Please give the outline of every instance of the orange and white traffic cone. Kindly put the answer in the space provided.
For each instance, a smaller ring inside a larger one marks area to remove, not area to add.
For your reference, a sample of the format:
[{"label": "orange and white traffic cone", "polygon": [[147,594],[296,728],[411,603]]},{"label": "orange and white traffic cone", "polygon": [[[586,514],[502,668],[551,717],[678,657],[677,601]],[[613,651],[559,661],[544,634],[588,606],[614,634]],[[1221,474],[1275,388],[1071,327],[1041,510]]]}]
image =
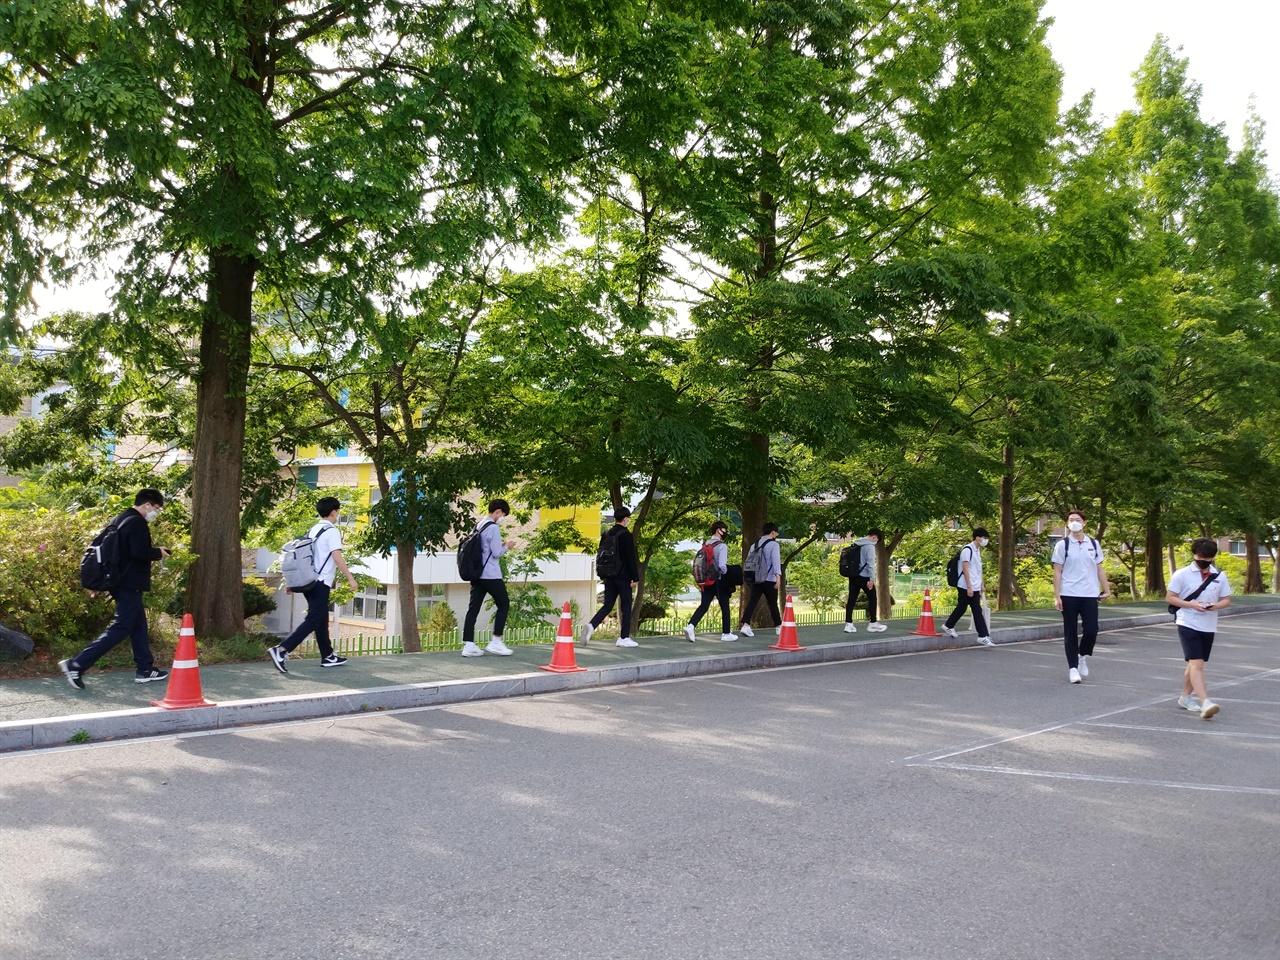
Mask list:
[{"label": "orange and white traffic cone", "polygon": [[927,636],[940,636],[935,629],[931,600],[930,588],[926,588],[923,602],[922,611],[917,626],[912,635]]},{"label": "orange and white traffic cone", "polygon": [[772,649],[794,651],[808,649],[799,645],[795,620],[794,616],[793,599],[791,595],[787,595],[781,628],[777,643],[768,647]]},{"label": "orange and white traffic cone", "polygon": [[576,666],[572,620],[569,602],[565,602],[560,621],[550,664],[538,668],[542,670],[557,673],[585,672],[587,668]]},{"label": "orange and white traffic cone", "polygon": [[204,700],[199,672],[198,657],[193,618],[191,614],[185,614],[165,696],[162,701],[152,701],[153,706],[168,709],[179,709],[212,706],[217,704]]}]

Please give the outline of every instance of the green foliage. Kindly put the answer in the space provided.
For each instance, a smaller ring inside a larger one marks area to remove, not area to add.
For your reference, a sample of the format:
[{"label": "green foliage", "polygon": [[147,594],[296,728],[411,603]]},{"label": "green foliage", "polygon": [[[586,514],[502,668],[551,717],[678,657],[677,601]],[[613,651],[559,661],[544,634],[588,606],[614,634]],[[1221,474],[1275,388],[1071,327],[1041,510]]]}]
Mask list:
[{"label": "green foliage", "polygon": [[[691,564],[693,556],[691,552],[677,552],[669,547],[660,547],[651,554],[645,573],[645,603],[665,609],[692,584]],[[661,617],[666,614],[650,614],[647,618]]]},{"label": "green foliage", "polygon": [[[250,577],[242,580],[241,587],[245,619],[260,616],[275,610],[277,606],[272,593],[267,590],[263,579]],[[185,592],[181,586],[175,586],[165,604],[161,609],[170,616],[181,616],[185,606]]]},{"label": "green foliage", "polygon": [[798,587],[801,597],[821,613],[825,614],[847,598],[848,580],[839,574],[839,549],[823,543],[810,546],[787,566],[786,574],[788,582],[792,582]]},{"label": "green foliage", "polygon": [[421,619],[420,624],[422,631],[429,634],[448,633],[455,631],[458,627],[458,620],[452,608],[448,603],[442,601],[431,604],[428,608],[425,618]]}]

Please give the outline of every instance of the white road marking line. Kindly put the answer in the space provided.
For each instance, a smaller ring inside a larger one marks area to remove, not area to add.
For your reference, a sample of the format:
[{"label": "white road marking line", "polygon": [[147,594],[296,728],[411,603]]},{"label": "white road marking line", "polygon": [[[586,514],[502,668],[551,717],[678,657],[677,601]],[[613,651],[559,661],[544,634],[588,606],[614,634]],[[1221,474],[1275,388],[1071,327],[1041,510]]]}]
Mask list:
[{"label": "white road marking line", "polygon": [[1023,776],[1130,785],[1149,786],[1218,792],[1276,796],[1280,796],[1280,789],[1238,786],[1222,784],[1202,784],[1173,781],[1168,781],[1051,771],[1028,770],[997,766],[951,763],[915,764],[915,765],[975,772],[998,773]]},{"label": "white road marking line", "polygon": [[1259,734],[1237,731],[1229,731],[1208,729],[1202,726],[1193,728],[1175,728],[1133,724],[1083,722],[1082,726],[1151,731],[1184,734],[1219,736],[1253,739],[1280,740],[1280,735],[1268,734]]}]

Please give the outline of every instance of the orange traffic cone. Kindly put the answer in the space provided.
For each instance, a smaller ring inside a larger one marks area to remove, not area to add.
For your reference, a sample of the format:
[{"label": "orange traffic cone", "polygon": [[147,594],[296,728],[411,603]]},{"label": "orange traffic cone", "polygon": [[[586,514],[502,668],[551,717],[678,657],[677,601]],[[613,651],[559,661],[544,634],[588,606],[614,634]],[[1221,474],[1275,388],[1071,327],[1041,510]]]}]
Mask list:
[{"label": "orange traffic cone", "polygon": [[191,614],[185,614],[165,697],[162,701],[152,701],[153,706],[168,709],[179,709],[217,705],[203,699],[193,618]]},{"label": "orange traffic cone", "polygon": [[570,603],[566,602],[563,607],[557,635],[553,648],[551,663],[538,668],[546,671],[559,673],[580,672],[585,672],[586,668],[577,666],[575,656],[572,617],[570,610]]},{"label": "orange traffic cone", "polygon": [[931,601],[930,589],[926,587],[922,609],[917,628],[913,631],[913,635],[926,636],[940,636],[935,629]]},{"label": "orange traffic cone", "polygon": [[799,645],[793,607],[793,599],[791,595],[787,595],[778,643],[770,645],[770,649],[793,651],[808,649]]}]

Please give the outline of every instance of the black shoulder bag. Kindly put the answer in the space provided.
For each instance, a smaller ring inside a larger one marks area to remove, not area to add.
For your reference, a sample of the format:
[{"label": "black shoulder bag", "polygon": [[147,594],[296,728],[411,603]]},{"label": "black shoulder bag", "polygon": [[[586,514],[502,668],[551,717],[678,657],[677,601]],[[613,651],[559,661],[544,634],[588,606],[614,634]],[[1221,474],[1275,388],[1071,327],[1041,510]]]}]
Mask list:
[{"label": "black shoulder bag", "polygon": [[[1221,571],[1215,573],[1203,581],[1199,587],[1183,599],[1188,602],[1195,600],[1203,591],[1206,587],[1217,579]],[[1171,604],[1168,604],[1168,611],[1172,614],[1176,616],[1179,608]]]}]

